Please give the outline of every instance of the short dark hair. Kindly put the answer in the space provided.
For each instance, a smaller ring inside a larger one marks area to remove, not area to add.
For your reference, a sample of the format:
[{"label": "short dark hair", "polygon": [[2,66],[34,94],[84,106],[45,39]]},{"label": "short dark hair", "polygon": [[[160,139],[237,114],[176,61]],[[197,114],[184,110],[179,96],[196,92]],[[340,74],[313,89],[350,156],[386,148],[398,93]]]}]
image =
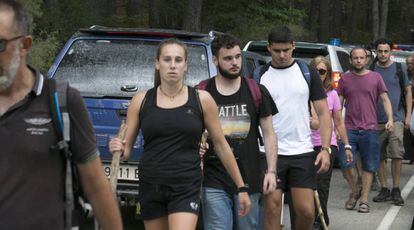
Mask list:
[{"label": "short dark hair", "polygon": [[21,35],[26,35],[30,34],[30,30],[31,22],[27,12],[23,5],[20,1],[16,0],[0,0],[0,10],[12,10],[14,13],[14,21],[16,32],[17,33]]},{"label": "short dark hair", "polygon": [[382,45],[385,44],[389,45],[390,49],[393,49],[394,42],[393,44],[392,40],[385,38],[380,38],[376,40],[375,43],[375,49],[379,48],[378,47],[378,45]]},{"label": "short dark hair", "polygon": [[363,50],[365,53],[367,57],[367,50],[361,46],[355,46],[357,47],[353,47],[350,52],[350,56],[348,57],[352,58],[352,55],[354,51],[359,50]]},{"label": "short dark hair", "polygon": [[215,37],[211,45],[212,52],[214,56],[218,57],[219,51],[222,48],[230,49],[236,46],[239,46],[240,48],[240,41],[234,36],[230,34],[226,33],[227,34],[222,34]]},{"label": "short dark hair", "polygon": [[269,45],[273,43],[292,43],[294,40],[291,30],[286,26],[278,26],[271,29],[268,35],[268,41]]}]

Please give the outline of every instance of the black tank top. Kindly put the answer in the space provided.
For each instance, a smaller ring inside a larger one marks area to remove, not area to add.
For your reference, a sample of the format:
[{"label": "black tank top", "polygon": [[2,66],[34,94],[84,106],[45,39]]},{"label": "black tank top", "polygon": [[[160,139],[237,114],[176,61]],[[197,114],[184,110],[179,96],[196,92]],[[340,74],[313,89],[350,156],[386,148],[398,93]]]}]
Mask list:
[{"label": "black tank top", "polygon": [[185,183],[201,179],[201,175],[199,151],[199,143],[203,129],[203,121],[199,103],[198,96],[194,88],[188,86],[188,100],[184,105],[174,108],[161,108],[156,105],[157,98],[156,87],[147,91],[146,99],[140,113],[140,124],[144,139],[144,151],[140,163],[140,180],[147,183],[168,184]]}]

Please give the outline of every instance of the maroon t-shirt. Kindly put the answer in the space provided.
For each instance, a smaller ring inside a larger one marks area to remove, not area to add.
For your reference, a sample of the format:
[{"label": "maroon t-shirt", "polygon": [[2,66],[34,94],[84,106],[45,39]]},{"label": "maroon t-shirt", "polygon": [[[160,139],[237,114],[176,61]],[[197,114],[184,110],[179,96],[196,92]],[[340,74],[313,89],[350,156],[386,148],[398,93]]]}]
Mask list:
[{"label": "maroon t-shirt", "polygon": [[379,73],[370,71],[366,74],[361,76],[356,75],[351,72],[344,74],[339,81],[337,90],[338,94],[344,97],[345,101],[344,107],[346,108],[345,125],[347,129],[354,130],[377,130],[377,120],[376,107],[380,94],[388,91]]}]

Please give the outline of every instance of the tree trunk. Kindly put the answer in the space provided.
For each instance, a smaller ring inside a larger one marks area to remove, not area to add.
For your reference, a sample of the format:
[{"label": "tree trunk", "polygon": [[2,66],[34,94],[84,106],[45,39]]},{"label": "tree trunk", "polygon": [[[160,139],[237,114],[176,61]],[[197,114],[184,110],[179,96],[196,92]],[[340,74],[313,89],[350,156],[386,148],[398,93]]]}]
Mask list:
[{"label": "tree trunk", "polygon": [[128,0],[127,3],[126,8],[126,12],[127,16],[133,16],[138,15],[143,11],[144,5],[142,0]]},{"label": "tree trunk", "polygon": [[116,9],[116,15],[119,17],[126,17],[126,4],[125,0],[117,0],[115,1]]},{"label": "tree trunk", "polygon": [[381,11],[381,15],[380,26],[379,35],[380,37],[384,37],[386,36],[387,24],[388,18],[389,0],[382,0]]},{"label": "tree trunk", "polygon": [[377,40],[379,37],[379,25],[380,21],[379,14],[379,7],[378,0],[372,0],[372,25],[373,31],[372,29],[373,35],[373,41]]},{"label": "tree trunk", "polygon": [[149,2],[149,27],[152,28],[159,28],[161,23],[161,14],[162,0],[148,0]]},{"label": "tree trunk", "polygon": [[329,0],[320,0],[319,11],[319,22],[320,28],[319,26],[318,40],[321,42],[328,42],[329,40],[330,35],[329,31],[330,25],[330,17]]},{"label": "tree trunk", "polygon": [[312,31],[312,35],[316,37],[316,31],[318,30],[317,25],[319,25],[318,19],[319,17],[319,13],[318,9],[319,5],[319,1],[317,0],[310,0],[309,13],[308,28]]},{"label": "tree trunk", "polygon": [[357,29],[360,19],[360,11],[359,11],[361,3],[360,0],[353,0],[352,3],[351,17],[349,21],[349,24],[348,28],[350,28],[349,34],[349,38],[352,40],[355,40],[355,36],[357,36],[358,32],[358,27]]},{"label": "tree trunk", "polygon": [[188,0],[187,3],[186,13],[184,19],[182,28],[185,30],[192,31],[200,32],[201,30],[201,15],[203,0]]},{"label": "tree trunk", "polygon": [[342,33],[341,26],[342,28],[342,23],[341,18],[342,20],[343,1],[341,0],[333,0],[331,6],[332,4],[332,14],[333,12],[332,19],[332,36],[338,38],[342,37]]}]

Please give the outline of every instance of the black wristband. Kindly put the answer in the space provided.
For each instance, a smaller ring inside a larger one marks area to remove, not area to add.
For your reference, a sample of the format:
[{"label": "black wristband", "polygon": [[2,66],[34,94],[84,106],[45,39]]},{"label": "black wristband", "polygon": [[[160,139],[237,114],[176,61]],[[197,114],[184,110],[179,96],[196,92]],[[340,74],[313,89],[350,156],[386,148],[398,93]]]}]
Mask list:
[{"label": "black wristband", "polygon": [[249,191],[249,187],[246,183],[244,186],[238,188],[237,193],[238,195],[238,193],[247,192]]}]

